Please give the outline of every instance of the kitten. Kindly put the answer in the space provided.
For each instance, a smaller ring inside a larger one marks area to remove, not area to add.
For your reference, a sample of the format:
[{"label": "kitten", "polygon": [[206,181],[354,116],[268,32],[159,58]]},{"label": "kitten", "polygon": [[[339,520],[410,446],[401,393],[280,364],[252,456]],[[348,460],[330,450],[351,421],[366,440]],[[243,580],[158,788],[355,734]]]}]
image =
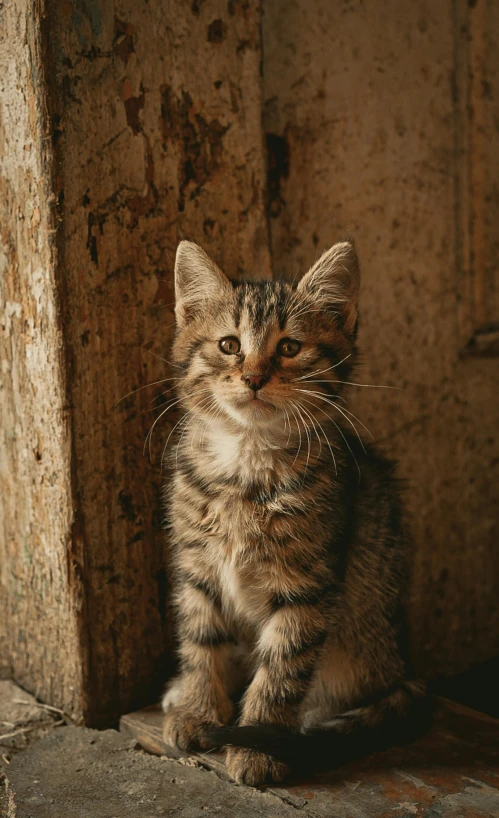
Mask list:
[{"label": "kitten", "polygon": [[[177,251],[175,273],[177,331],[172,354],[180,375],[178,394],[184,411],[169,497],[169,516],[174,553],[180,670],[163,697],[165,741],[186,750],[230,743],[226,758],[229,774],[240,783],[252,785],[281,780],[290,767],[307,757],[317,763],[335,763],[408,736],[410,725],[421,723],[426,693],[424,685],[412,677],[408,665],[401,604],[407,581],[407,540],[393,465],[370,447],[362,447],[353,433],[353,417],[341,400],[355,363],[359,272],[355,248],[349,241],[333,245],[295,287],[282,281],[230,282],[199,246],[183,240]],[[234,699],[243,689],[238,726],[228,726],[234,716]]]}]

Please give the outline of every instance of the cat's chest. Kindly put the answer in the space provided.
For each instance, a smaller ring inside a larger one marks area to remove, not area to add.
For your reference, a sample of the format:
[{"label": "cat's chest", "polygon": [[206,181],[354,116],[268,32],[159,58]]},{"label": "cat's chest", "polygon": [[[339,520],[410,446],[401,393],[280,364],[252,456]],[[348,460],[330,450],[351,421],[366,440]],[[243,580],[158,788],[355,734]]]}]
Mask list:
[{"label": "cat's chest", "polygon": [[[276,520],[284,517],[276,500],[265,502],[276,494],[276,487],[280,480],[285,479],[285,467],[280,463],[276,452],[258,440],[245,439],[212,429],[203,451],[193,464],[198,479],[207,487],[202,528],[206,536],[204,555],[209,565],[209,570],[217,576],[219,589],[224,607],[242,620],[255,623],[267,614],[276,574],[285,570],[273,545],[273,540],[276,533]],[[290,517],[286,514],[286,525],[290,525]]]},{"label": "cat's chest", "polygon": [[268,480],[269,475],[279,470],[279,462],[278,451],[269,446],[268,442],[260,437],[229,432],[225,429],[214,426],[207,429],[205,433],[203,451],[196,464],[197,470],[206,481],[232,481],[238,484],[243,490],[246,485],[262,483]]},{"label": "cat's chest", "polygon": [[232,498],[226,503],[220,501],[211,503],[209,512],[212,516],[210,525],[213,535],[208,538],[205,554],[209,561],[211,570],[216,574],[224,608],[243,621],[255,623],[266,615],[270,596],[272,583],[269,562],[275,562],[275,556],[271,561],[265,543],[265,527],[254,506],[247,501]]},{"label": "cat's chest", "polygon": [[238,559],[237,549],[224,554],[217,564],[218,570],[220,593],[224,609],[230,613],[236,621],[249,625],[255,625],[265,618],[268,606],[269,594],[262,579],[261,566],[256,562],[243,564]]}]

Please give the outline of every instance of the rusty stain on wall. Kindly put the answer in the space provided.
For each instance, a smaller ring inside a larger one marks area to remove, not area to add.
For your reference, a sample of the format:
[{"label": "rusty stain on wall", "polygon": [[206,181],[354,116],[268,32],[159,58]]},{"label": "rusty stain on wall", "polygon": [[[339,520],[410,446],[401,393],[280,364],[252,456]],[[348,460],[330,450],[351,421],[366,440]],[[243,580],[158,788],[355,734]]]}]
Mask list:
[{"label": "rusty stain on wall", "polygon": [[180,212],[184,211],[186,192],[190,182],[194,183],[190,188],[189,195],[191,199],[195,198],[208,179],[212,180],[222,164],[223,154],[223,137],[230,125],[223,126],[216,118],[208,122],[195,107],[189,92],[182,91],[180,98],[176,97],[170,86],[161,86],[161,128],[166,150],[171,142],[177,143],[181,151],[180,174],[178,208]]}]

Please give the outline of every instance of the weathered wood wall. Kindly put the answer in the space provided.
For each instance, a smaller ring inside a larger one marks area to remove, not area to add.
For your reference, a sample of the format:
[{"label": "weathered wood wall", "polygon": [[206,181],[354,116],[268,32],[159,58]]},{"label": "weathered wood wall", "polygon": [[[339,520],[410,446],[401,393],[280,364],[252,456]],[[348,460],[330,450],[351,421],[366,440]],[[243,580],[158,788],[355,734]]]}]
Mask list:
[{"label": "weathered wood wall", "polygon": [[[167,364],[173,321],[172,263],[179,238],[197,237],[227,269],[235,273],[248,267],[264,274],[270,270],[263,203],[264,167],[260,120],[260,42],[258,6],[237,3],[182,4],[160,0],[141,5],[131,0],[117,4],[67,5],[63,14],[49,5],[56,86],[59,173],[57,195],[62,198],[60,244],[64,292],[65,342],[69,352],[74,456],[78,495],[77,530],[82,542],[89,631],[89,721],[99,723],[157,694],[165,677],[164,650],[169,623],[165,621],[166,576],[160,502],[161,454],[169,424],[162,422],[153,440],[154,466],[142,454],[144,439],[157,413],[149,411],[154,391],[145,389],[113,408],[113,404],[129,391],[173,374]],[[168,396],[173,382],[164,383]]]},{"label": "weathered wood wall", "polygon": [[499,510],[497,486],[499,482],[499,359],[474,354],[499,352],[499,272],[498,214],[499,202],[499,48],[498,5],[490,0],[438,2],[325,2],[321,0],[267,0],[263,8],[265,125],[271,156],[271,243],[275,273],[293,276],[334,240],[348,233],[356,237],[363,269],[360,342],[366,362],[358,372],[360,382],[398,385],[402,392],[362,388],[352,389],[353,410],[401,463],[401,475],[407,477],[416,548],[415,571],[411,618],[415,660],[424,672],[450,674],[499,652]]},{"label": "weathered wood wall", "polygon": [[0,418],[1,449],[0,468],[0,667],[2,675],[14,675],[19,683],[42,696],[45,701],[62,704],[70,712],[81,712],[82,692],[82,664],[77,628],[82,609],[79,588],[68,557],[71,552],[74,515],[71,472],[71,413],[66,396],[67,383],[57,277],[56,217],[52,183],[53,160],[47,125],[47,99],[42,46],[40,9],[24,0],[14,0],[1,6],[0,47],[0,355],[1,359]]},{"label": "weathered wood wall", "polygon": [[[117,400],[148,383],[172,376],[167,363],[173,323],[172,263],[179,238],[197,238],[227,270],[237,275],[247,268],[259,277],[270,274],[264,195],[264,158],[261,125],[261,55],[258,4],[213,2],[180,4],[173,2],[54,2],[48,2],[43,36],[46,52],[37,55],[39,71],[44,67],[50,105],[51,133],[46,152],[54,155],[54,194],[57,205],[56,225],[41,224],[43,276],[28,255],[34,249],[31,234],[16,270],[41,299],[60,297],[60,318],[44,310],[48,336],[41,339],[39,358],[32,363],[38,394],[34,395],[23,361],[14,360],[5,392],[19,402],[29,388],[29,405],[11,409],[9,463],[2,490],[7,507],[9,554],[2,561],[10,616],[2,623],[14,677],[56,705],[65,707],[92,724],[105,724],[157,694],[164,677],[169,628],[166,618],[167,578],[161,522],[161,451],[175,413],[165,416],[153,439],[153,465],[142,453],[144,439],[156,415],[149,402],[159,389],[145,389],[113,407]],[[59,663],[69,601],[68,576],[81,589],[86,605],[77,611],[79,646],[67,645],[67,654],[80,667],[85,695],[70,690],[64,649]],[[30,314],[19,293],[9,296],[9,322],[15,322],[11,355],[26,344]],[[42,471],[53,447],[60,459],[59,478],[51,464],[54,500],[39,490]],[[52,197],[50,171],[43,165],[31,185],[42,200],[42,219]],[[54,604],[55,625],[36,637],[32,629],[43,627],[42,611],[58,591]],[[21,172],[26,151],[21,138],[16,183],[22,198],[31,184]],[[11,230],[27,204],[22,200],[4,205]],[[33,588],[30,574],[19,574],[24,561],[36,563],[41,588]],[[18,43],[19,72],[27,72],[28,56]],[[67,382],[67,395],[52,370],[54,358]],[[46,403],[60,427],[38,416]],[[31,430],[32,415],[43,428],[42,443]],[[34,144],[31,161],[42,162],[42,145]],[[35,103],[46,94],[42,84],[31,92]],[[29,20],[30,6],[18,0],[19,13]],[[20,650],[12,646],[22,630],[27,644]],[[48,557],[38,552],[41,537]],[[13,133],[20,131],[14,120],[9,124]],[[29,128],[29,110],[21,111]]]}]

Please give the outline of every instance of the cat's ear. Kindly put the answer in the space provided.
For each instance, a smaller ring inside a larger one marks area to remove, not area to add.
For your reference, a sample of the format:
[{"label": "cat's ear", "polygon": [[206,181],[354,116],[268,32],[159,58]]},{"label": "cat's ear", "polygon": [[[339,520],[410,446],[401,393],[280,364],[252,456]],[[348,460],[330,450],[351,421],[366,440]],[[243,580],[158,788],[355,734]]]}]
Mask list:
[{"label": "cat's ear", "polygon": [[181,326],[201,312],[206,302],[231,290],[230,282],[217,266],[199,246],[192,242],[183,240],[177,248],[175,264],[175,313],[178,326]]},{"label": "cat's ear", "polygon": [[357,254],[353,242],[345,241],[336,244],[322,254],[320,258],[298,284],[297,291],[311,296],[319,306],[337,313],[341,319],[343,328],[349,335],[354,333],[357,321],[357,311],[359,288],[359,267]]}]

